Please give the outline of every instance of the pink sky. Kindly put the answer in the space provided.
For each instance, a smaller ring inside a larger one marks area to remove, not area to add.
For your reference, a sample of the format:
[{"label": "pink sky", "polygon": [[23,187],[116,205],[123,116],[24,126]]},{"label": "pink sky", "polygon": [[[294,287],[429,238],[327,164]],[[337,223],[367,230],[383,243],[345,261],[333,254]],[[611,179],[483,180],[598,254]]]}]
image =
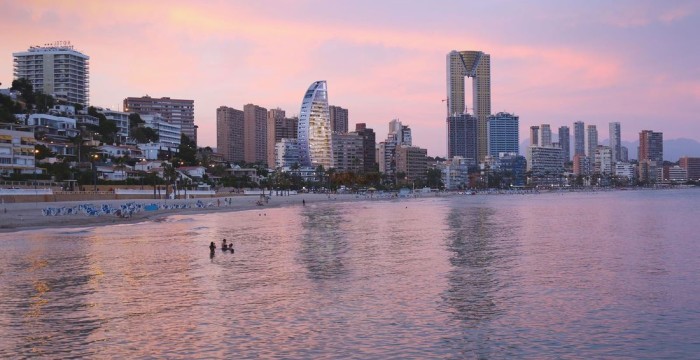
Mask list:
[{"label": "pink sky", "polygon": [[592,1],[580,2],[534,1],[437,1],[415,4],[403,1],[97,1],[0,1],[0,82],[9,87],[12,79],[12,52],[59,40],[69,41],[79,50],[91,57],[91,105],[117,108],[126,96],[149,96],[195,99],[195,121],[199,128],[199,146],[216,146],[215,109],[222,104],[240,109],[249,102],[268,108],[281,107],[290,115],[298,114],[305,89],[315,80],[328,80],[330,104],[349,108],[351,129],[360,121],[376,130],[378,142],[386,136],[389,121],[396,117],[413,129],[414,145],[427,148],[430,155],[445,155],[445,55],[451,50],[480,50],[492,55],[492,112],[507,111],[520,115],[521,141],[527,138],[529,126],[548,122],[554,129],[578,121],[598,125],[601,140],[607,138],[608,121],[621,121],[623,140],[636,140],[641,129],[663,131],[665,139],[682,138],[700,139],[700,49],[695,38],[700,32],[700,3],[692,1]]}]

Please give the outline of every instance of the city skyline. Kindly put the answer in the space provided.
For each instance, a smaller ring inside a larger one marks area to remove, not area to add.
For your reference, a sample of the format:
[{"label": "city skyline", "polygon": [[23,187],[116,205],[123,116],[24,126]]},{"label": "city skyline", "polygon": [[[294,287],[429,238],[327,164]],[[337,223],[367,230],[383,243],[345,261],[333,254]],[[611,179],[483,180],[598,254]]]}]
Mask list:
[{"label": "city skyline", "polygon": [[[117,109],[126,96],[144,96],[192,99],[196,102],[195,118],[200,146],[216,145],[216,110],[221,104],[238,108],[250,102],[266,108],[282,108],[290,116],[298,115],[298,92],[317,79],[327,79],[333,90],[328,102],[347,108],[353,114],[349,127],[359,122],[377,130],[377,139],[386,138],[385,123],[397,117],[413,127],[414,143],[426,148],[431,156],[445,156],[445,54],[451,50],[478,49],[491,55],[492,113],[505,111],[519,115],[522,135],[534,124],[569,125],[579,120],[606,130],[610,122],[622,123],[621,140],[635,140],[640,129],[652,129],[663,132],[666,139],[685,138],[700,140],[700,122],[695,121],[700,110],[700,50],[685,43],[698,30],[700,5],[692,2],[657,3],[624,1],[612,4],[596,3],[578,5],[505,2],[494,4],[410,4],[398,10],[390,2],[370,3],[249,3],[203,4],[192,2],[55,3],[1,1],[0,29],[7,34],[0,45],[0,80],[6,88],[12,81],[12,53],[24,51],[29,47],[66,39],[79,51],[90,56],[90,104]],[[466,13],[480,14],[467,22],[456,20]],[[164,15],[156,19],[149,15],[157,10]]]}]

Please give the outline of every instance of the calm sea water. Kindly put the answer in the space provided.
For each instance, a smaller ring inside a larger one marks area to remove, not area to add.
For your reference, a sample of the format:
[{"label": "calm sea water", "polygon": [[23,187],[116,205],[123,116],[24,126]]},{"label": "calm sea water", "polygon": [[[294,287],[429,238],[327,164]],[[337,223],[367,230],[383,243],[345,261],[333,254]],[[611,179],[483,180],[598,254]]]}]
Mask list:
[{"label": "calm sea water", "polygon": [[[698,358],[700,354],[700,239],[695,224],[700,213],[700,191],[680,190],[489,196],[320,204],[242,212],[176,216],[160,222],[90,228],[28,231],[0,235],[0,358],[136,358],[140,357],[177,358],[356,358],[360,359],[461,358]],[[234,243],[236,254],[218,252],[210,259],[208,243],[224,238]]]}]

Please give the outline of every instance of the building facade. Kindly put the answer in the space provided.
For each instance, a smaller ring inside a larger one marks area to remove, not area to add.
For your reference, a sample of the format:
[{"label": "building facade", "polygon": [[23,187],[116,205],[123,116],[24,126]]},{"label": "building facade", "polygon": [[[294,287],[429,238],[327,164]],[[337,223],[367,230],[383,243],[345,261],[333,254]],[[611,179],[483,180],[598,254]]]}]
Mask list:
[{"label": "building facade", "polygon": [[425,149],[408,145],[399,145],[396,149],[396,173],[405,173],[405,180],[409,181],[422,180],[426,180],[427,164],[427,150]]},{"label": "building facade", "polygon": [[686,170],[687,174],[688,180],[696,181],[700,180],[700,157],[681,157],[679,160],[679,166]]},{"label": "building facade", "polygon": [[621,127],[619,122],[610,122],[609,125],[609,145],[611,149],[612,153],[612,161],[615,162],[621,161]]},{"label": "building facade", "polygon": [[244,162],[244,112],[230,107],[222,106],[217,109],[217,152],[222,154],[224,160],[231,163]]},{"label": "building facade", "polygon": [[594,162],[594,172],[603,175],[612,175],[614,162],[612,158],[612,151],[611,147],[599,145],[596,150]]},{"label": "building facade", "polygon": [[299,164],[299,147],[297,139],[283,138],[275,144],[275,168],[289,169]]},{"label": "building facade", "polygon": [[593,159],[595,156],[595,152],[598,146],[598,134],[597,129],[595,125],[588,125],[586,129],[587,129],[586,133],[587,137],[587,150],[586,155]]},{"label": "building facade", "polygon": [[356,124],[355,132],[362,137],[363,141],[363,172],[368,173],[378,171],[376,159],[376,136],[372,128],[367,128],[365,122]]},{"label": "building facade", "polygon": [[89,56],[76,50],[67,41],[43,46],[33,46],[24,52],[13,53],[14,61],[14,79],[26,78],[33,86],[34,90],[50,95],[73,104],[79,104],[87,107],[89,103]]},{"label": "building facade", "polygon": [[181,142],[181,130],[178,125],[168,122],[158,114],[153,115],[141,115],[141,118],[144,122],[144,126],[154,129],[159,137],[159,143],[171,151],[177,151]]},{"label": "building facade", "polygon": [[124,112],[138,113],[140,115],[153,115],[157,114],[167,122],[178,126],[181,130],[182,134],[186,135],[191,141],[197,143],[196,132],[196,128],[194,122],[194,100],[178,99],[171,99],[170,97],[152,98],[149,96],[141,97],[128,97],[123,100]]},{"label": "building facade", "polygon": [[267,125],[267,109],[253,104],[245,104],[244,109],[244,161],[250,163],[257,163],[255,162],[267,163],[268,159],[268,153],[267,140],[268,136]]},{"label": "building facade", "polygon": [[559,145],[562,150],[562,155],[564,159],[565,163],[567,163],[571,160],[570,143],[570,130],[568,126],[561,126],[558,131]]},{"label": "building facade", "polygon": [[574,155],[585,155],[585,130],[584,123],[580,121],[574,123]]},{"label": "building facade", "polygon": [[348,109],[345,109],[339,106],[329,106],[329,110],[331,127],[331,131],[334,133],[347,133],[349,124],[349,116]]},{"label": "building facade", "polygon": [[[490,55],[480,51],[452,51],[446,55],[447,81],[447,117],[456,116],[468,113],[465,95],[465,77],[472,77],[472,99],[473,113],[477,120],[477,157],[480,162],[488,154],[487,120],[491,113]],[[448,127],[448,139],[450,136]]]},{"label": "building facade", "polygon": [[527,169],[531,174],[531,178],[534,185],[550,185],[559,184],[561,180],[560,175],[564,172],[563,160],[560,148],[554,147],[530,146],[527,150]]},{"label": "building facade", "polygon": [[503,112],[497,113],[499,114],[489,116],[487,125],[488,139],[488,154],[491,156],[499,156],[500,153],[519,153],[519,117],[515,115]]},{"label": "building facade", "polygon": [[363,171],[364,167],[363,139],[358,133],[333,133],[332,137],[333,153],[333,167],[339,172],[350,172],[359,173]]},{"label": "building facade", "polygon": [[0,174],[6,175],[19,174],[23,173],[28,174],[36,172],[35,161],[35,147],[36,141],[34,137],[34,132],[27,128],[15,127],[9,124],[0,129]]},{"label": "building facade", "polygon": [[646,160],[656,161],[660,164],[663,163],[663,133],[649,130],[644,130],[639,133],[639,144],[638,159],[639,161]]},{"label": "building facade", "polygon": [[478,119],[470,114],[460,114],[447,117],[448,137],[448,158],[461,157],[467,159],[477,160],[478,156]]},{"label": "building facade", "polygon": [[552,144],[552,135],[551,128],[549,124],[542,124],[540,128],[541,137],[540,140],[540,146],[551,146]]},{"label": "building facade", "polygon": [[539,146],[539,126],[531,126],[530,129],[530,146]]},{"label": "building facade", "polygon": [[300,149],[300,162],[303,167],[316,167],[320,165],[327,169],[331,167],[333,163],[332,154],[332,144],[327,85],[325,81],[316,81],[310,85],[303,98],[298,125],[298,141]]},{"label": "building facade", "polygon": [[284,110],[278,108],[268,110],[267,117],[267,147],[268,157],[267,164],[271,167],[276,166],[276,158],[275,153],[276,149],[275,144],[283,139],[297,139],[298,123],[298,118],[287,118]]}]

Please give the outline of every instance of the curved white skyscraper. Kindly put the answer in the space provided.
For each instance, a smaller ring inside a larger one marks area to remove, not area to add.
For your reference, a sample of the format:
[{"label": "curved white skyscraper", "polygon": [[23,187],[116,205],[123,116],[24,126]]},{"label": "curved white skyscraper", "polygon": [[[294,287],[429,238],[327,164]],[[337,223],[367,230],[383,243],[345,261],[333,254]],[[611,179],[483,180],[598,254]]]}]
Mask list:
[{"label": "curved white skyscraper", "polygon": [[302,102],[298,125],[298,138],[300,157],[300,165],[307,167],[316,167],[321,164],[325,169],[333,167],[331,137],[330,118],[327,91],[327,86],[325,81],[315,81],[308,89],[305,94]]}]

